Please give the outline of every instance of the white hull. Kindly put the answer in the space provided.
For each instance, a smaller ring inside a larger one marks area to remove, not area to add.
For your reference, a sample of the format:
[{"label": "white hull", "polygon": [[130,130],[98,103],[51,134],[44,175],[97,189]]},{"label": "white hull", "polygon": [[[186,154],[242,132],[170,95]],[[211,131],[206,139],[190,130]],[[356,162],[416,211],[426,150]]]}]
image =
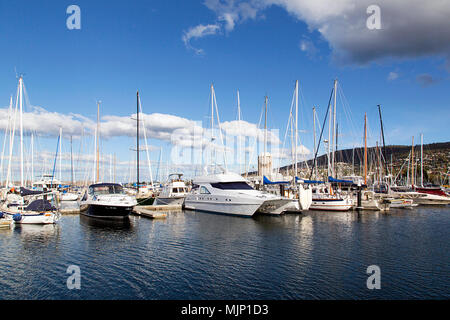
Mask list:
[{"label": "white hull", "polygon": [[79,196],[77,194],[69,193],[65,193],[67,194],[62,194],[60,198],[61,201],[77,201]]},{"label": "white hull", "polygon": [[58,213],[49,212],[40,214],[36,213],[23,213],[18,212],[14,213],[6,213],[11,216],[12,216],[19,213],[21,215],[21,219],[19,221],[15,221],[15,224],[54,224],[58,221],[60,217]]},{"label": "white hull", "polygon": [[215,196],[216,200],[212,201],[208,200],[201,200],[205,196],[188,195],[185,200],[185,209],[225,214],[252,217],[261,205],[261,203],[241,203],[237,202],[231,203],[228,201],[221,201],[221,197]]},{"label": "white hull", "polygon": [[351,200],[345,199],[334,199],[330,200],[324,199],[313,199],[312,203],[310,207],[310,210],[331,211],[348,211],[352,208],[353,204]]},{"label": "white hull", "polygon": [[153,204],[154,205],[171,205],[182,206],[185,199],[184,195],[183,197],[160,197],[156,198]]},{"label": "white hull", "polygon": [[299,187],[299,200],[298,198],[299,208],[301,210],[309,210],[312,204],[312,190],[310,187],[305,189],[301,184]]}]

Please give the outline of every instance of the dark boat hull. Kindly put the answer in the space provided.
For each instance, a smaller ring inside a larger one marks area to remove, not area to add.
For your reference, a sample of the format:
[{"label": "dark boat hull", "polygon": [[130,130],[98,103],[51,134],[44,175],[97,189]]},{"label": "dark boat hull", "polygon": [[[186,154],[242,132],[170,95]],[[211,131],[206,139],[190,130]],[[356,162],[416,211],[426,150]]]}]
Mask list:
[{"label": "dark boat hull", "polygon": [[81,214],[92,217],[106,219],[123,219],[128,217],[132,213],[133,207],[108,206],[100,205],[93,205],[91,204],[86,211],[82,211]]},{"label": "dark boat hull", "polygon": [[138,205],[142,206],[146,206],[153,205],[153,204],[155,200],[155,198],[153,197],[150,197],[146,198],[138,198],[136,199],[138,204]]}]

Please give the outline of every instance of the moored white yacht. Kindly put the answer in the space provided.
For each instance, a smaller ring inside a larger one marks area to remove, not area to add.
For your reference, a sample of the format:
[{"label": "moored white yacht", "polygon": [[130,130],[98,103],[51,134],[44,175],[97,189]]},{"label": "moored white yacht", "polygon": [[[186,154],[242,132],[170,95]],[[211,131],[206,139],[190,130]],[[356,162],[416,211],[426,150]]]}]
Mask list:
[{"label": "moored white yacht", "polygon": [[194,178],[192,191],[185,197],[185,209],[251,217],[257,212],[269,214],[279,214],[283,212],[285,207],[291,204],[291,200],[256,190],[252,188],[242,176],[234,173],[224,173],[220,174],[215,174],[204,176]]},{"label": "moored white yacht", "polygon": [[323,186],[313,189],[312,199],[312,203],[309,209],[311,210],[330,211],[349,211],[353,206],[353,202],[351,198],[347,196],[348,197],[343,197],[337,194],[330,194],[327,189],[326,190]]},{"label": "moored white yacht", "polygon": [[168,181],[164,186],[154,203],[154,205],[182,205],[186,196],[189,191],[188,187],[182,179],[183,174],[177,173],[169,174]]},{"label": "moored white yacht", "polygon": [[53,224],[57,222],[60,218],[60,214],[56,210],[56,208],[52,206],[48,200],[44,199],[35,199],[25,206],[9,206],[6,201],[1,208],[1,214],[8,216],[17,224]]},{"label": "moored white yacht", "polygon": [[92,217],[108,219],[119,219],[128,217],[137,203],[136,199],[127,195],[124,191],[122,185],[111,183],[100,183],[91,185],[81,200],[80,205],[81,214]]}]

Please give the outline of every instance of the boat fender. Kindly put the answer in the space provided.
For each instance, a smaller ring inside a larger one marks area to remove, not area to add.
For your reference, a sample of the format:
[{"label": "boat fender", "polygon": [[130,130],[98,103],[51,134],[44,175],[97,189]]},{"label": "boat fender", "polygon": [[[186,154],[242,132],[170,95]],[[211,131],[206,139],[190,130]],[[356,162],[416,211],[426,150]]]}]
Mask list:
[{"label": "boat fender", "polygon": [[17,222],[21,221],[22,219],[22,215],[20,214],[14,214],[13,216],[13,220]]}]

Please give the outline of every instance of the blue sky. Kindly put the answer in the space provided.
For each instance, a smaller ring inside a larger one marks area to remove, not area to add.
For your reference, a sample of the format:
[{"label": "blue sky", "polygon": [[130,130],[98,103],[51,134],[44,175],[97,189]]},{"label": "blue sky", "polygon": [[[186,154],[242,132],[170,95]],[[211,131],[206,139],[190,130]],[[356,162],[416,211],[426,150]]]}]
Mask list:
[{"label": "blue sky", "polygon": [[[377,104],[382,104],[387,144],[409,144],[413,134],[419,142],[419,134],[424,133],[424,143],[450,140],[448,125],[450,121],[448,56],[450,52],[448,38],[444,34],[435,47],[427,42],[433,35],[423,36],[416,33],[415,39],[401,36],[402,29],[391,25],[398,12],[390,8],[388,2],[379,1],[385,30],[372,31],[385,33],[379,40],[387,42],[372,46],[357,40],[358,34],[342,39],[348,32],[339,14],[321,17],[313,4],[302,4],[298,1],[237,1],[76,1],[3,1],[0,5],[0,97],[3,108],[7,108],[10,95],[15,95],[17,86],[16,71],[25,74],[24,79],[31,105],[43,108],[48,112],[67,115],[75,113],[96,121],[96,100],[102,100],[101,116],[130,117],[136,110],[136,90],[140,90],[144,114],[168,114],[195,121],[204,121],[203,127],[208,126],[210,83],[214,83],[221,121],[236,120],[236,90],[240,90],[242,118],[250,123],[258,123],[265,95],[269,95],[269,128],[279,129],[282,141],[286,128],[295,80],[300,80],[300,138],[303,145],[312,150],[312,106],[316,105],[321,123],[334,80],[336,77],[349,104],[338,105],[338,121],[342,132],[341,147],[361,144],[364,112],[368,114],[372,146],[379,137]],[[134,138],[120,131],[111,130],[109,136],[102,139],[102,154],[116,153],[120,161],[129,161],[132,156],[130,149],[134,144]],[[67,30],[67,6],[77,4],[81,10],[81,30]],[[214,26],[212,34],[193,37],[186,43],[182,37],[196,26]],[[42,149],[55,152],[57,131],[49,127],[50,138],[41,134]],[[172,144],[149,133],[149,144],[158,147],[162,145],[167,159]],[[430,18],[424,13],[421,22],[428,28],[438,29],[442,19]],[[341,33],[325,32],[321,29],[324,18]],[[411,3],[412,10],[399,12],[407,17],[422,12]],[[397,36],[398,46],[392,46],[393,41],[387,33]],[[150,154],[154,163],[159,157],[159,151]],[[450,10],[450,3],[443,7],[431,10]],[[67,134],[62,151],[68,151]],[[360,20],[369,16],[362,10]],[[343,6],[353,1],[345,0]],[[79,150],[76,140],[74,149]],[[343,53],[347,59],[339,58]]]}]

